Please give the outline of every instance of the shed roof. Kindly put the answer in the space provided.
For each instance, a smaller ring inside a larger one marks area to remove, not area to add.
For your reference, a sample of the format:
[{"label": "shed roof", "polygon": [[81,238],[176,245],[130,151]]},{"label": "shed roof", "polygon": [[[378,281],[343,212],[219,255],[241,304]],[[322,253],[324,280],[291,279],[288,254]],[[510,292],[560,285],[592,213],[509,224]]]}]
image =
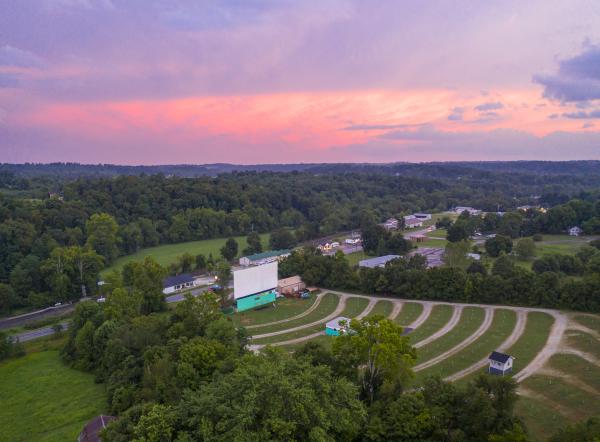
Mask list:
[{"label": "shed roof", "polygon": [[400,257],[400,255],[385,255],[379,257],[367,259],[359,261],[359,267],[366,267],[373,268],[383,266],[388,262],[392,260]]},{"label": "shed roof", "polygon": [[491,360],[502,363],[506,363],[512,356],[502,353],[495,351],[493,351],[490,355],[488,359]]},{"label": "shed roof", "polygon": [[278,282],[278,286],[284,287],[286,286],[298,284],[302,283],[302,280],[300,276],[296,275],[291,277],[280,279]]},{"label": "shed roof", "polygon": [[345,321],[347,327],[350,323],[350,319],[346,317],[340,316],[326,323],[326,327],[332,329],[340,329],[341,327],[340,322]]},{"label": "shed roof", "polygon": [[188,273],[184,273],[186,274],[182,274],[168,277],[163,280],[163,288],[170,287],[177,285],[193,282],[195,278],[190,274]]},{"label": "shed roof", "polygon": [[291,251],[287,249],[284,249],[280,250],[276,250],[259,253],[247,256],[245,257],[248,259],[252,261],[254,261],[267,258],[289,254]]}]

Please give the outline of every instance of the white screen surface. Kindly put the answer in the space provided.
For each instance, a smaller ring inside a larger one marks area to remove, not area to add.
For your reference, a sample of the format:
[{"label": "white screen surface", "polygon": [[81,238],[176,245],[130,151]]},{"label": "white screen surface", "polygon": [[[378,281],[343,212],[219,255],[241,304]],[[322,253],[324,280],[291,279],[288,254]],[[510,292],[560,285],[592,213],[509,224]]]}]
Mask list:
[{"label": "white screen surface", "polygon": [[278,280],[278,261],[233,272],[234,286],[234,298],[236,299],[256,293],[276,288]]}]

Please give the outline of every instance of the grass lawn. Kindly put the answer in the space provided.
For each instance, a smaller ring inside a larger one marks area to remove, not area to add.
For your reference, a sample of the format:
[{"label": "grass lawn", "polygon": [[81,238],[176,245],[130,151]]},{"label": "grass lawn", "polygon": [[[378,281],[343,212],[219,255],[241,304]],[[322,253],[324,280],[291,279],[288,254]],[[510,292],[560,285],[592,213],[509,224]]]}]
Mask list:
[{"label": "grass lawn", "polygon": [[254,329],[250,329],[249,332],[254,335],[258,335],[287,329],[317,321],[331,314],[336,308],[339,302],[339,298],[337,295],[330,293],[326,293],[320,303],[317,308],[307,315],[305,317],[279,324],[268,325]]},{"label": "grass lawn", "polygon": [[296,316],[305,311],[313,305],[317,298],[315,294],[308,299],[290,298],[279,298],[274,305],[268,305],[263,308],[246,311],[234,314],[232,319],[236,327],[264,324]]},{"label": "grass lawn", "polygon": [[550,367],[569,374],[600,392],[600,368],[595,365],[576,355],[568,354],[556,354],[551,357],[549,363]]},{"label": "grass lawn", "polygon": [[390,315],[393,309],[393,302],[389,301],[382,300],[377,302],[372,310],[368,315],[368,317],[371,317],[377,315],[381,315],[385,317],[386,318]]},{"label": "grass lawn", "polygon": [[94,383],[93,375],[68,368],[60,360],[58,351],[53,350],[30,354],[22,358],[9,360],[0,364],[0,429],[2,441],[74,441],[87,421],[98,414],[105,412],[106,400],[103,386]]},{"label": "grass lawn", "polygon": [[574,318],[577,322],[586,327],[596,331],[596,332],[600,333],[600,316],[584,315],[576,315]]},{"label": "grass lawn", "polygon": [[[325,335],[320,335],[310,340],[310,342],[315,342],[323,344],[327,349],[331,349],[334,337]],[[280,347],[288,352],[292,352],[303,346],[306,342],[294,344],[283,346]]]},{"label": "grass lawn", "polygon": [[418,303],[410,302],[405,302],[403,305],[401,310],[397,317],[393,320],[398,324],[404,327],[409,325],[420,315],[423,310],[423,305]]},{"label": "grass lawn", "polygon": [[555,235],[545,235],[543,235],[543,241],[536,242],[536,256],[540,256],[557,253],[564,254],[574,254],[584,245],[588,244],[588,242],[596,237],[583,236]]},{"label": "grass lawn", "polygon": [[418,381],[432,375],[437,375],[445,377],[464,369],[485,358],[508,338],[512,332],[516,323],[516,315],[514,311],[510,310],[496,310],[492,324],[488,330],[479,338],[467,347],[451,357],[433,366],[418,373],[415,379]]},{"label": "grass lawn", "polygon": [[446,305],[435,305],[432,310],[430,315],[424,323],[410,334],[412,343],[416,343],[425,338],[431,335],[443,327],[449,320],[454,309],[452,306]]},{"label": "grass lawn", "polygon": [[523,420],[529,432],[534,438],[534,440],[544,441],[556,431],[563,428],[571,422],[547,403],[540,400],[520,395],[515,407],[515,414]]},{"label": "grass lawn", "polygon": [[463,311],[460,319],[456,326],[445,335],[417,350],[417,365],[439,355],[459,344],[473,334],[479,327],[483,321],[484,317],[484,309],[477,307],[465,307]]},{"label": "grass lawn", "polygon": [[533,375],[522,382],[523,386],[548,399],[548,405],[569,419],[572,423],[592,417],[600,414],[600,401],[596,395],[582,390],[556,377],[537,375]]},{"label": "grass lawn", "polygon": [[544,346],[548,338],[552,325],[554,321],[553,317],[545,313],[539,312],[528,312],[526,327],[523,334],[512,347],[507,350],[507,353],[515,357],[513,368],[513,374],[517,373],[531,362],[537,354]]},{"label": "grass lawn", "polygon": [[363,251],[359,251],[361,252],[350,253],[352,254],[345,255],[345,257],[348,262],[350,266],[354,266],[358,265],[359,261],[369,258],[369,256]]},{"label": "grass lawn", "polygon": [[567,341],[569,345],[580,350],[584,352],[589,353],[599,359],[600,359],[600,342],[591,335],[580,331],[575,332],[570,330],[567,335]]},{"label": "grass lawn", "polygon": [[[251,341],[254,344],[267,344],[285,341],[309,335],[321,331],[325,331],[325,324],[321,323],[313,326],[288,333]],[[350,318],[354,318],[364,310],[368,304],[368,299],[355,297],[357,298],[349,298],[344,309],[339,316],[344,316]]]},{"label": "grass lawn", "polygon": [[[104,270],[100,275],[104,275],[114,269],[120,270],[126,263],[133,261],[141,261],[148,256],[152,256],[160,265],[167,266],[176,261],[179,256],[186,252],[194,255],[203,254],[207,256],[211,253],[216,258],[220,257],[220,250],[228,238],[214,239],[195,241],[157,246],[143,249],[136,253],[118,258],[112,265]],[[242,251],[247,247],[246,236],[240,236],[235,238],[239,245],[239,251],[238,256],[242,256]],[[264,250],[268,250],[269,234],[260,234]]]}]

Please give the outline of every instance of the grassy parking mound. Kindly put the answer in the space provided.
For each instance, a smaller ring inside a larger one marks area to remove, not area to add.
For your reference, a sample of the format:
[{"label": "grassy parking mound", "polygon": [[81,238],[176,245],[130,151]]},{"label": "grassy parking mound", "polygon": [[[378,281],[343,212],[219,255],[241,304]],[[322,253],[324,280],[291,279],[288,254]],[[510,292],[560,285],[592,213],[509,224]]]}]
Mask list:
[{"label": "grassy parking mound", "polygon": [[74,441],[86,422],[91,418],[105,411],[106,402],[105,393],[102,386],[94,383],[93,375],[68,368],[61,361],[57,351],[44,351],[28,355],[22,358],[9,360],[0,364],[0,439],[8,441]]},{"label": "grassy parking mound", "polygon": [[265,324],[294,317],[306,311],[315,303],[317,296],[313,295],[310,299],[290,298],[279,298],[274,305],[268,305],[262,308],[237,313],[231,317],[234,323],[237,327],[242,326],[246,327],[251,326]]},{"label": "grassy parking mound", "polygon": [[401,310],[397,317],[393,320],[398,324],[404,327],[409,325],[420,315],[423,310],[423,305],[419,303],[411,302],[405,302],[403,305]]}]

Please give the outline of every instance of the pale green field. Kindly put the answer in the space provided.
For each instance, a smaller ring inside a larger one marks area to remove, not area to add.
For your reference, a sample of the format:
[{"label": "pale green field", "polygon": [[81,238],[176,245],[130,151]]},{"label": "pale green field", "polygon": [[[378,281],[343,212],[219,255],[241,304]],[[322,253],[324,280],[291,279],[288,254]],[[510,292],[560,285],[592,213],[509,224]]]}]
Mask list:
[{"label": "pale green field", "polygon": [[[195,256],[199,254],[203,254],[208,257],[211,253],[215,259],[220,258],[220,250],[228,238],[220,238],[218,239],[213,239],[180,243],[174,244],[169,244],[153,247],[143,249],[136,253],[118,258],[111,266],[103,270],[102,275],[105,275],[113,269],[120,270],[126,263],[134,261],[143,261],[145,257],[150,256],[163,266],[167,266],[177,261],[178,257],[185,253]],[[238,257],[242,256],[242,251],[247,247],[246,236],[240,236],[233,238],[238,242],[239,248]],[[261,239],[264,250],[268,250],[269,234],[261,234]]]}]

